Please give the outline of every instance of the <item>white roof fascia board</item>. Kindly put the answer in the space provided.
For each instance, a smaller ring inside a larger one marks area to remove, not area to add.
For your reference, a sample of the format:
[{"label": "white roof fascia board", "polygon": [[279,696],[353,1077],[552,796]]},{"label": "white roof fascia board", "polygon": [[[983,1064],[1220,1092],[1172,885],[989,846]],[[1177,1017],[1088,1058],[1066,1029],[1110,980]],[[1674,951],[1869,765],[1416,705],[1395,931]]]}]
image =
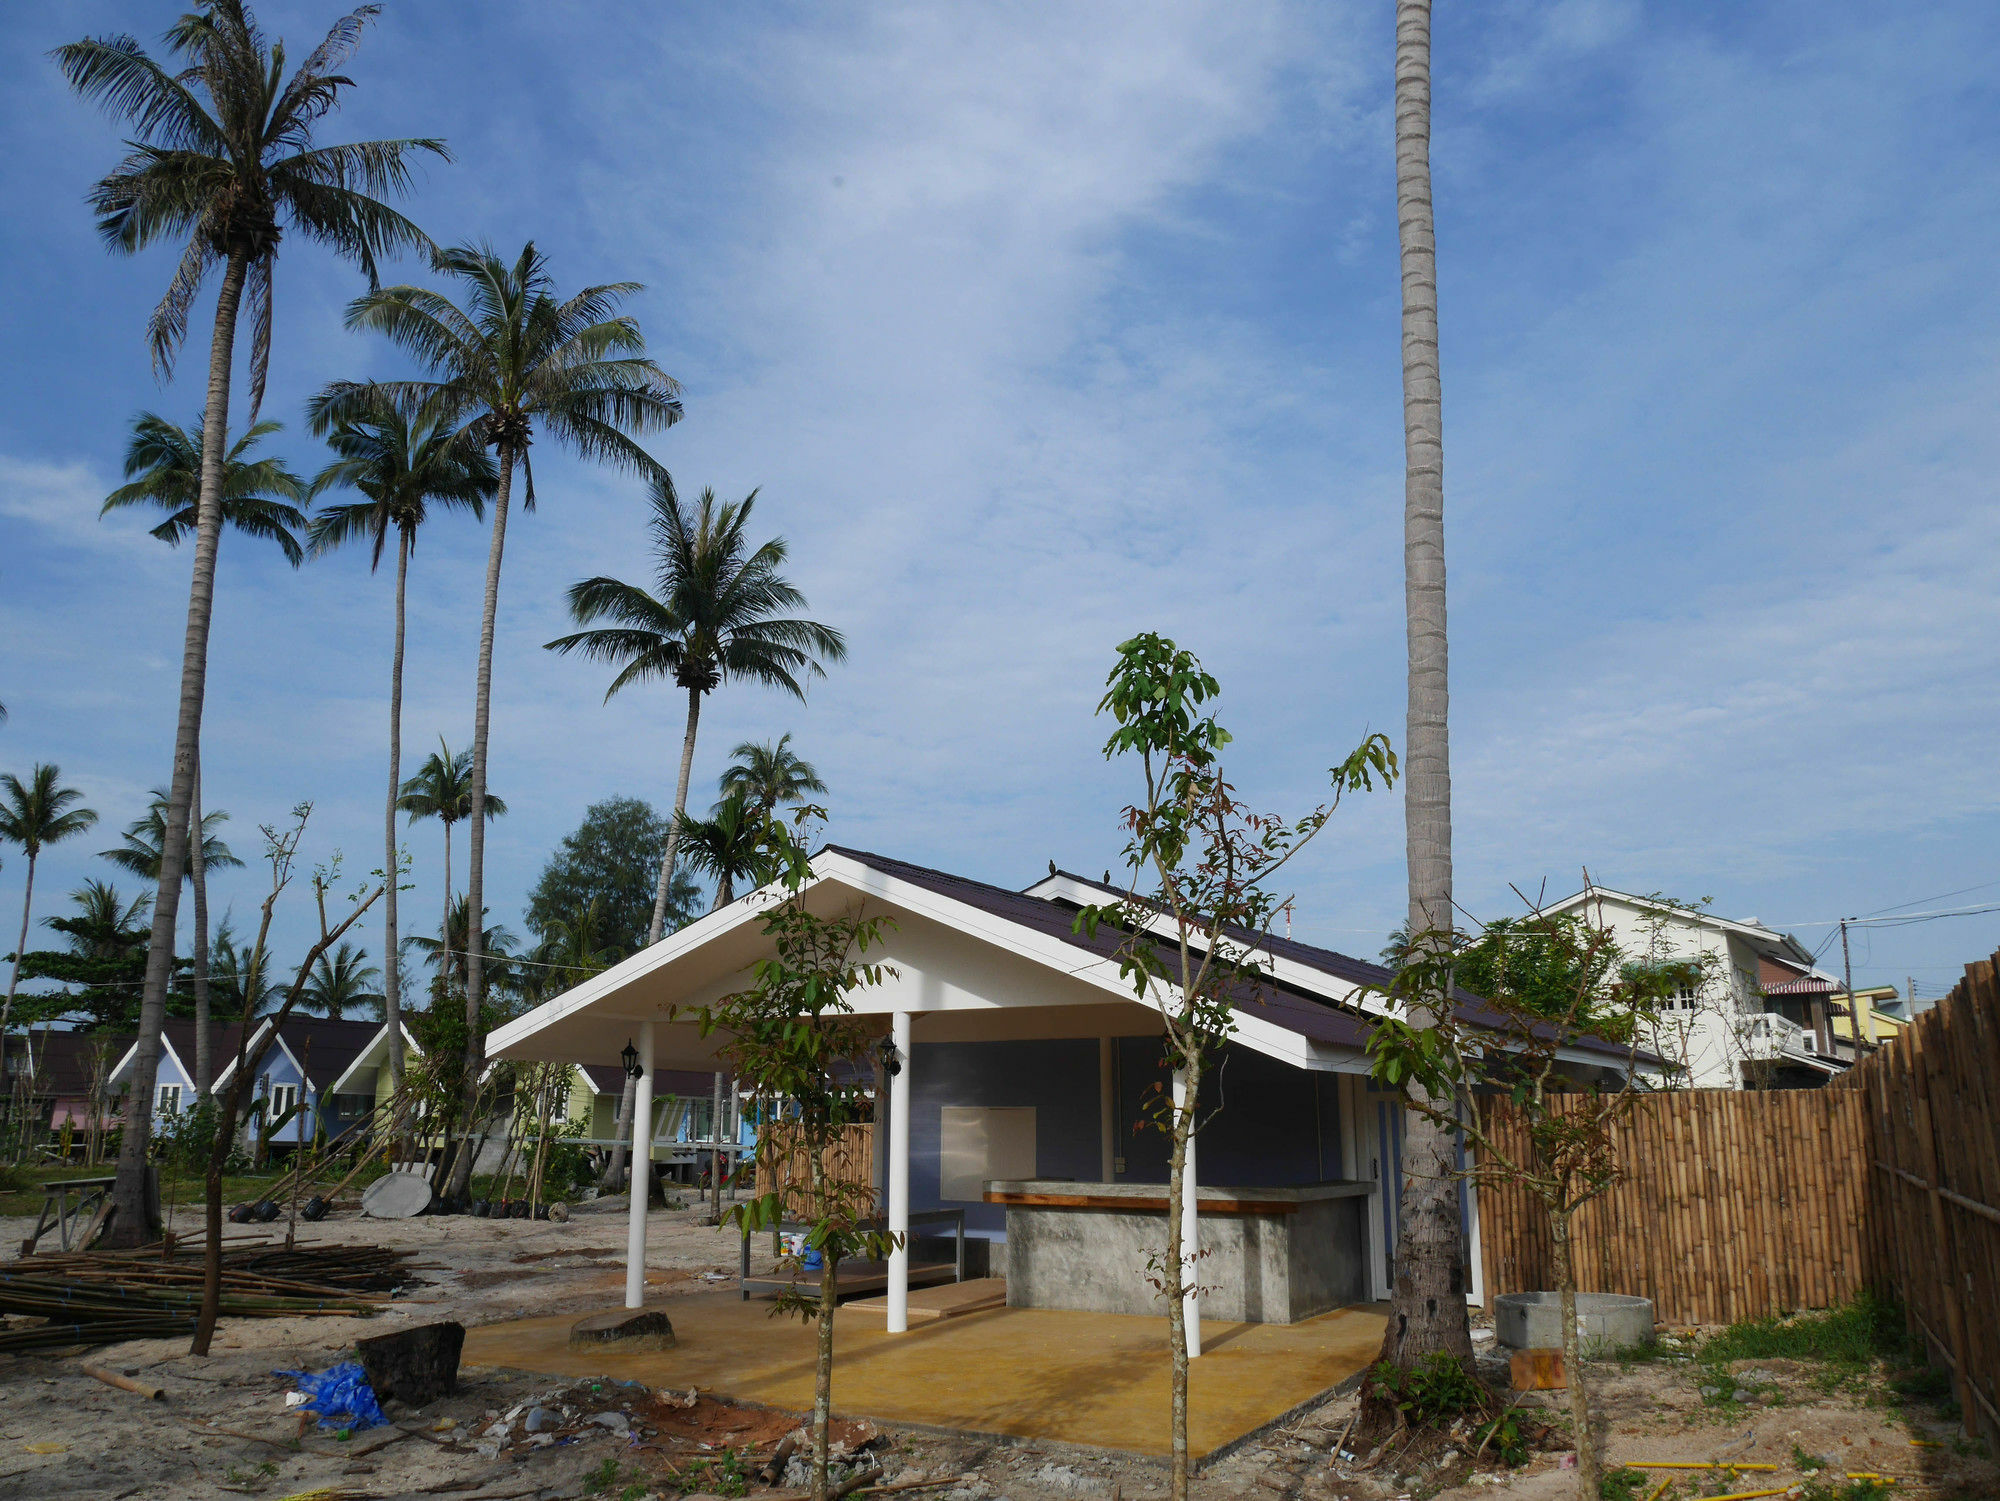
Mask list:
[{"label": "white roof fascia board", "polygon": [[490,1057],[585,1009],[634,980],[668,964],[706,942],[761,915],[763,908],[753,906],[747,897],[709,913],[518,1018],[490,1032],[486,1049]]},{"label": "white roof fascia board", "polygon": [[[375,1035],[342,1075],[324,1091],[329,1094],[347,1093],[345,1086],[352,1082],[354,1074],[365,1068],[379,1068],[383,1064],[373,1056],[378,1048],[382,1048],[383,1057],[386,1057],[386,1040],[388,1028],[385,1022]],[[406,1047],[421,1057],[423,1051],[405,1025],[399,1025]]]},{"label": "white roof fascia board", "polygon": [[[271,1029],[271,1019],[267,1017],[259,1020],[256,1029],[244,1045],[241,1056],[245,1062],[253,1065],[262,1054],[265,1044],[265,1036]],[[211,1093],[218,1093],[233,1075],[238,1060],[233,1056],[224,1068],[216,1077],[211,1086]]]},{"label": "white roof fascia board", "polygon": [[[873,896],[1074,978],[1129,1002],[1135,997],[1112,959],[1088,956],[1072,946],[826,849],[814,858],[815,883],[834,881],[865,896]],[[498,1055],[731,929],[762,917],[765,907],[741,900],[705,917],[490,1034],[488,1054]]]},{"label": "white roof fascia board", "polygon": [[[1360,985],[1302,962],[1270,952],[1252,949],[1260,964],[1266,967],[1272,977],[1333,1001],[1379,1015],[1389,1014],[1390,1008],[1380,995],[1366,994]],[[1035,883],[1023,894],[1042,899],[1060,898],[1084,905],[1098,904],[1112,889],[1061,873]],[[1175,936],[1178,928],[1171,916],[1159,912],[1148,920],[1148,930],[1159,936]]]},{"label": "white roof fascia board", "polygon": [[825,860],[829,875],[837,874],[844,884],[981,939],[1001,949],[1060,972],[1130,1002],[1141,1004],[1113,958],[1098,956],[980,909],[885,873],[850,858],[827,851],[814,861],[816,871]]},{"label": "white roof fascia board", "polygon": [[[191,1091],[194,1083],[193,1071],[187,1067],[163,1031],[159,1040],[162,1055],[172,1058],[175,1067],[188,1082],[188,1086]],[[112,1084],[118,1082],[135,1059],[137,1044],[136,1039],[106,1078],[106,1084]],[[157,1090],[157,1068],[156,1064],[156,1086]]]},{"label": "white roof fascia board", "polygon": [[1696,909],[1683,908],[1667,902],[1601,887],[1594,887],[1542,907],[1541,912],[1552,915],[1570,910],[1588,900],[1609,900],[1621,902],[1633,907],[1681,917],[1692,925],[1708,926],[1769,946],[1787,950],[1798,957],[1798,961],[1810,965],[1811,954],[1793,935],[1758,925],[1750,925]]}]

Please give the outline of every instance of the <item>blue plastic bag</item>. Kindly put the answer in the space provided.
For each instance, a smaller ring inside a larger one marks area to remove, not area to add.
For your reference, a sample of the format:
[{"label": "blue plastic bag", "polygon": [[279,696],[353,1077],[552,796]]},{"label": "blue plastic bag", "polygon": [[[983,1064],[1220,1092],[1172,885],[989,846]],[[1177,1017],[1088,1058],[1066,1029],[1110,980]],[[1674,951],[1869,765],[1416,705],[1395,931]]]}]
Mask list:
[{"label": "blue plastic bag", "polygon": [[275,1371],[277,1375],[294,1378],[298,1389],[311,1399],[305,1404],[306,1410],[320,1414],[320,1428],[358,1430],[388,1423],[361,1365],[352,1361],[339,1363],[318,1376],[301,1371]]}]

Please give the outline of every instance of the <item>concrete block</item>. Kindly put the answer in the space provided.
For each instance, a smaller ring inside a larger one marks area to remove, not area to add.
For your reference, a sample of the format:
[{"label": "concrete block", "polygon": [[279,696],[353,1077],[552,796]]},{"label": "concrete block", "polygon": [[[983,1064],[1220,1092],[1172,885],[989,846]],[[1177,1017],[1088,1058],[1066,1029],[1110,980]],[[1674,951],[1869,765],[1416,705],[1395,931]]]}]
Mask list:
[{"label": "concrete block", "polygon": [[[1618,1294],[1580,1292],[1575,1294],[1579,1341],[1586,1356],[1599,1356],[1649,1344],[1654,1336],[1654,1309],[1650,1299]],[[1563,1343],[1558,1292],[1520,1292],[1499,1295],[1494,1304],[1494,1325],[1499,1342],[1518,1350],[1560,1349]]]}]

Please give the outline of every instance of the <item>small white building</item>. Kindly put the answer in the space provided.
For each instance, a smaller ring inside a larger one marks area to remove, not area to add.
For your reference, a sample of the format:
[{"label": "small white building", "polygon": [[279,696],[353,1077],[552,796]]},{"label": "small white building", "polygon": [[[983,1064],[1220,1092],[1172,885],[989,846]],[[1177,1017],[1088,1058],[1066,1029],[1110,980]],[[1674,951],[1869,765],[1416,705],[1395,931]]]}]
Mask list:
[{"label": "small white building", "polygon": [[[881,1189],[891,1231],[904,1232],[913,1214],[949,1213],[1011,1265],[1010,1227],[1032,1208],[1075,1207],[1109,1215],[1139,1203],[1156,1213],[1168,1172],[1164,1139],[1139,1125],[1169,1079],[1161,1059],[1159,1011],[1136,1000],[1115,959],[1116,935],[1075,932],[1077,909],[1119,895],[1100,883],[1057,871],[1019,892],[860,851],[829,846],[814,857],[808,899],[816,912],[865,911],[894,922],[875,958],[890,968],[852,1001],[891,1045]],[[1339,1228],[1315,1252],[1339,1264],[1349,1302],[1388,1297],[1394,1257],[1403,1119],[1399,1100],[1369,1080],[1366,1043],[1383,1004],[1369,989],[1390,979],[1381,967],[1275,936],[1261,943],[1268,974],[1235,1007],[1234,1034],[1204,1093],[1218,1111],[1204,1126],[1187,1174],[1201,1189],[1201,1217],[1291,1212],[1271,1205],[1340,1198]],[[765,891],[724,906],[491,1034],[490,1057],[607,1064],[632,1047],[642,1114],[654,1095],[656,1070],[715,1070],[725,1038],[701,1035],[693,1017],[702,1005],[746,984],[751,967],[771,951],[761,921],[772,897]],[[1581,1072],[1614,1078],[1628,1061],[1619,1047],[1580,1037],[1563,1054]],[[626,1301],[639,1307],[645,1243],[645,1195],[633,1196]],[[905,1248],[887,1266],[889,1329],[905,1329],[910,1252]],[[1469,1298],[1482,1297],[1476,1198],[1462,1185]],[[1463,995],[1464,1014],[1474,1026],[1503,1025]],[[1120,1273],[1134,1286],[1144,1277],[1143,1256]],[[1081,1306],[1057,1290],[1043,1306]]]},{"label": "small white building", "polygon": [[1829,1019],[1838,982],[1814,969],[1811,955],[1795,937],[1763,926],[1755,917],[1735,921],[1663,900],[1593,887],[1544,908],[1545,913],[1570,915],[1611,934],[1627,961],[1644,964],[1702,959],[1707,972],[1702,984],[1684,989],[1669,1005],[1650,1043],[1654,1051],[1682,1067],[1684,1087],[1733,1089],[1810,1086],[1844,1070],[1850,1060],[1837,1056]]}]

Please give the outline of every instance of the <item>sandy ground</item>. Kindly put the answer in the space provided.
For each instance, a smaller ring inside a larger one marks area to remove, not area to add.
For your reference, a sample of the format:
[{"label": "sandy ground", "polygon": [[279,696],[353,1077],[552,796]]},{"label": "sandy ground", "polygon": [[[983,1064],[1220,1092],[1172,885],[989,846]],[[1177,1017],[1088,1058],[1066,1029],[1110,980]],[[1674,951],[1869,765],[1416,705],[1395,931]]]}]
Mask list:
[{"label": "sandy ground", "polygon": [[[347,1213],[299,1231],[312,1244],[394,1245],[416,1251],[430,1285],[394,1310],[364,1321],[333,1318],[225,1321],[209,1360],[188,1358],[183,1340],[128,1343],[79,1355],[0,1357],[0,1499],[111,1497],[113,1501],[240,1496],[343,1498],[442,1497],[473,1501],[606,1495],[623,1501],[738,1488],[713,1458],[726,1447],[766,1453],[792,1424],[788,1417],[632,1387],[469,1369],[457,1394],[416,1412],[390,1403],[393,1426],[337,1438],[285,1409],[283,1369],[323,1370],[366,1335],[449,1317],[469,1325],[616,1305],[621,1293],[625,1218],[614,1207],[559,1224],[448,1217],[384,1223]],[[2000,1469],[1962,1445],[1933,1409],[1892,1399],[1882,1379],[1830,1392],[1816,1370],[1773,1361],[1743,1375],[1759,1400],[1719,1409],[1703,1404],[1692,1365],[1670,1359],[1593,1368],[1613,1460],[1746,1460],[1783,1466],[1744,1490],[1864,1469],[1902,1476],[1898,1496],[2000,1497]],[[1441,1465],[1405,1465],[1392,1449],[1366,1472],[1334,1452],[1354,1405],[1343,1397],[1202,1472],[1195,1494],[1307,1501],[1574,1496],[1575,1476],[1549,1451],[1518,1470],[1471,1469],[1462,1455]],[[1166,1472],[1155,1463],[1061,1446],[986,1443],[862,1427],[842,1430],[854,1468],[881,1468],[881,1482],[944,1501],[1100,1497],[1145,1501],[1166,1495]],[[649,1232],[648,1284],[656,1298],[734,1278],[737,1241],[684,1211],[655,1213]],[[164,1400],[149,1402],[83,1375],[83,1359],[163,1388]],[[0,1244],[18,1244],[28,1224],[0,1218]],[[1726,1487],[1688,1483],[1668,1495],[1716,1494]],[[1522,1398],[1530,1410],[1558,1393]]]}]

